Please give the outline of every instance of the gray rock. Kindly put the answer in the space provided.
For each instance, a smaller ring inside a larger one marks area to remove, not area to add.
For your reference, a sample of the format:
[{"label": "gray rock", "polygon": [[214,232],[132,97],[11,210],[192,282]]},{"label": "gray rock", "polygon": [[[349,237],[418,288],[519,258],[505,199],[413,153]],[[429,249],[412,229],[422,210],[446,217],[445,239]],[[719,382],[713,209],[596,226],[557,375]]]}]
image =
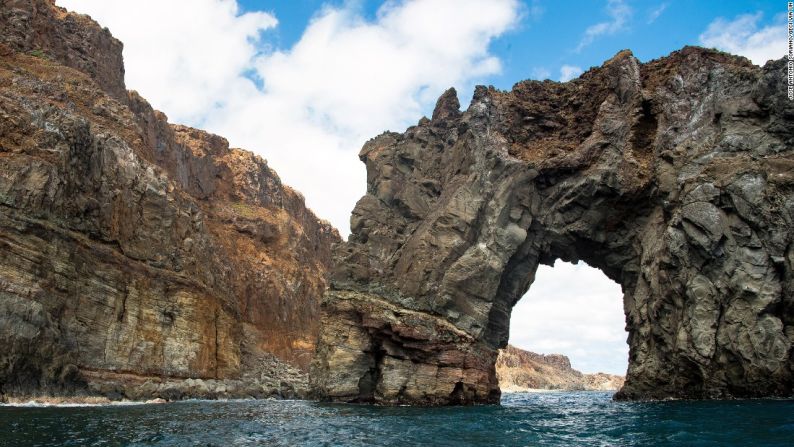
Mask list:
[{"label": "gray rock", "polygon": [[424,119],[403,134],[387,133],[368,141],[359,155],[367,167],[368,194],[353,209],[353,235],[337,247],[331,289],[323,300],[320,340],[310,377],[313,394],[321,399],[421,405],[497,402],[500,396],[494,369],[497,350],[506,346],[512,306],[531,287],[538,264],[585,260],[622,286],[630,352],[627,378],[618,399],[791,396],[793,392],[794,273],[794,106],[784,99],[784,60],[757,67],[742,58],[702,48],[689,47],[642,65],[627,50],[568,83],[524,81],[508,92],[478,86],[468,110],[458,114],[454,92],[444,93],[431,120]]}]

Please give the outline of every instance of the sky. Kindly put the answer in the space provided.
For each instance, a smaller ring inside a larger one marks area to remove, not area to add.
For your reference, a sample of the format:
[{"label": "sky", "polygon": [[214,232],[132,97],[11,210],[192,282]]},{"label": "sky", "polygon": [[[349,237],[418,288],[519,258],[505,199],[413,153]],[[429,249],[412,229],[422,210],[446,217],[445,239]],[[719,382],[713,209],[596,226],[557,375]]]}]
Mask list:
[{"label": "sky", "polygon": [[[284,182],[302,192],[310,209],[348,235],[350,211],[366,190],[366,171],[356,155],[364,142],[386,130],[401,132],[432,112],[436,98],[450,86],[456,87],[462,106],[467,108],[475,85],[484,84],[507,90],[523,79],[571,80],[592,66],[598,66],[622,49],[630,49],[642,62],[661,57],[685,45],[700,45],[744,55],[757,64],[785,55],[785,1],[594,0],[590,1],[518,0],[284,0],[57,0],[58,5],[90,15],[123,42],[127,88],[137,90],[173,122],[198,127],[226,137],[233,147],[246,148],[266,158]],[[542,267],[528,295],[515,307],[510,338],[519,346],[545,353],[560,352],[570,356],[574,367],[587,371],[625,372],[627,360],[619,287],[593,268],[559,263],[554,269]],[[558,324],[548,321],[551,314],[563,319]],[[577,312],[584,306],[594,312]]]}]

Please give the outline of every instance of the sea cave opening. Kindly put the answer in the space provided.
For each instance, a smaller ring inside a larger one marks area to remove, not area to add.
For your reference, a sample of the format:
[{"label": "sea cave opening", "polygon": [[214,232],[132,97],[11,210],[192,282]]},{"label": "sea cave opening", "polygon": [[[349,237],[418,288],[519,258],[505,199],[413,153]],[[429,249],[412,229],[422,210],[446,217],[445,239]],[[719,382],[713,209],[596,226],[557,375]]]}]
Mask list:
[{"label": "sea cave opening", "polygon": [[497,368],[500,389],[505,392],[535,389],[577,390],[618,390],[622,385],[628,364],[628,348],[621,286],[607,277],[602,271],[581,261],[575,264],[557,259],[553,267],[541,264],[529,289],[512,309],[510,318],[509,345],[500,352]]}]

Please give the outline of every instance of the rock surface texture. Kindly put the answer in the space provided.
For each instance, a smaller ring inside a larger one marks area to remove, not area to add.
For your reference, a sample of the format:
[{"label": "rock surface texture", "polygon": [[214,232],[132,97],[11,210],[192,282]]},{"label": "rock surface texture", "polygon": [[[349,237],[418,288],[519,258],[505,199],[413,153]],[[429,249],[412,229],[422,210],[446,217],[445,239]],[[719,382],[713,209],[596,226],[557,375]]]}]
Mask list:
[{"label": "rock surface texture", "polygon": [[566,356],[558,354],[538,354],[509,345],[505,348],[500,350],[496,364],[496,372],[499,386],[502,391],[511,391],[516,392],[532,390],[602,391],[619,390],[623,385],[625,377],[603,373],[585,374],[572,368],[570,361]]},{"label": "rock surface texture", "polygon": [[306,372],[318,331],[317,317],[331,259],[330,244],[340,240],[336,230],[306,209],[302,196],[283,184],[263,159],[243,150],[230,148],[225,138],[171,123],[136,93],[124,89],[121,43],[87,17],[69,13],[47,0],[0,0],[0,396],[89,393],[121,398],[233,397],[305,394]]},{"label": "rock surface texture", "polygon": [[432,117],[400,134],[387,132],[367,142],[359,154],[368,171],[367,194],[359,200],[351,216],[352,236],[336,250],[330,290],[323,299],[321,338],[310,376],[313,393],[322,399],[420,405],[498,402],[500,393],[494,368],[499,348],[506,347],[511,308],[532,284],[537,265],[583,260],[622,286],[630,355],[626,383],[616,396],[621,399],[792,396],[794,320],[794,103],[786,99],[784,60],[757,67],[744,58],[690,46],[643,65],[628,50],[567,83],[524,81],[508,92],[478,86],[468,110],[460,112],[454,90],[441,96]]}]

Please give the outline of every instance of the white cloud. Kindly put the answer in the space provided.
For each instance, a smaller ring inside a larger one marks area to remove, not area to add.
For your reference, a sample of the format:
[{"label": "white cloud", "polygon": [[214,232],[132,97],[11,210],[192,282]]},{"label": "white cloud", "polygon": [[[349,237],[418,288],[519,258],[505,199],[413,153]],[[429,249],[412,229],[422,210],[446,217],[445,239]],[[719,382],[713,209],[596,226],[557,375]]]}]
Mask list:
[{"label": "white cloud", "polygon": [[732,53],[744,56],[751,60],[754,64],[763,65],[769,60],[779,59],[785,55],[787,50],[786,29],[785,24],[765,26],[759,29],[759,22],[762,18],[762,11],[754,14],[741,15],[732,20],[728,20],[722,17],[715,19],[699,37],[700,43],[706,47],[712,47]]},{"label": "white cloud", "polygon": [[577,53],[590,44],[597,38],[603,35],[607,35],[614,34],[624,29],[632,14],[631,8],[622,0],[608,0],[606,9],[610,19],[609,21],[600,22],[587,28],[576,49]]},{"label": "white cloud", "polygon": [[664,11],[668,8],[669,4],[668,2],[664,2],[649,11],[648,16],[647,23],[650,24],[654,22],[662,15]]},{"label": "white cloud", "polygon": [[628,346],[626,342],[625,321],[621,288],[598,270],[582,262],[577,265],[557,261],[554,267],[539,266],[534,283],[512,311],[510,333],[510,344],[539,353],[561,353],[569,356],[573,367],[585,372],[606,372],[625,375],[628,361]]},{"label": "white cloud", "polygon": [[[356,154],[365,141],[387,129],[400,131],[417,120],[450,85],[466,93],[475,81],[500,70],[500,61],[488,51],[490,41],[514,25],[521,9],[517,0],[428,0],[386,1],[371,22],[362,17],[354,6],[325,7],[311,21],[298,43],[288,49],[270,49],[260,33],[276,25],[274,15],[260,12],[240,14],[235,0],[172,0],[168,1],[78,0],[58,0],[60,5],[91,15],[123,41],[128,88],[135,89],[175,121],[199,126],[228,138],[233,146],[245,147],[266,157],[285,182],[305,194],[309,206],[347,234],[352,206],[365,190],[365,171]],[[260,89],[250,78],[262,79],[264,87]]]},{"label": "white cloud", "polygon": [[583,73],[581,67],[569,65],[563,65],[560,69],[560,79],[559,77],[560,82],[566,82],[577,77]]},{"label": "white cloud", "polygon": [[251,82],[239,75],[251,66],[251,60],[257,55],[260,33],[277,25],[277,19],[271,14],[260,12],[240,14],[235,0],[176,0],[168,1],[140,0],[133,3],[113,0],[58,0],[58,4],[73,10],[88,13],[103,25],[109,27],[114,35],[124,42],[125,76],[128,88],[137,89],[157,108],[165,112],[175,121],[199,124],[209,115],[223,106],[228,90]]}]

